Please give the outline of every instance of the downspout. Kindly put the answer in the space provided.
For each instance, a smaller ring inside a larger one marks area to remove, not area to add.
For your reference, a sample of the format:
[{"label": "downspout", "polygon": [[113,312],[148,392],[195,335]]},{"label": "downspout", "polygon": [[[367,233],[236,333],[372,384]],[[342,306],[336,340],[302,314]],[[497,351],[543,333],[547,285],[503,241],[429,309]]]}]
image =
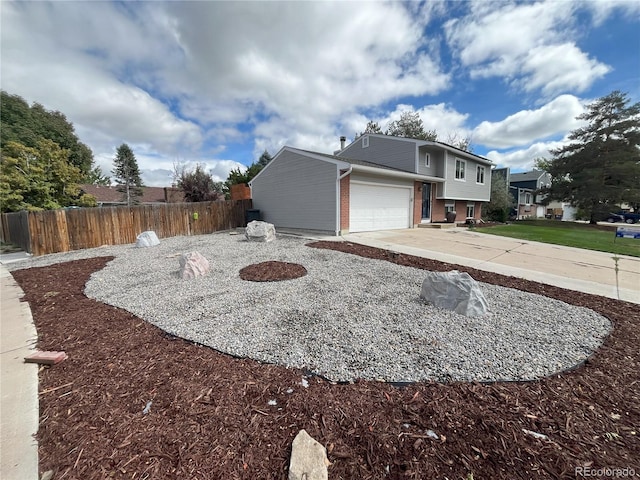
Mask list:
[{"label": "downspout", "polygon": [[352,165],[350,165],[346,172],[341,175],[339,175],[337,181],[338,185],[337,192],[337,213],[336,220],[337,218],[336,231],[336,236],[340,236],[340,232],[341,230],[340,226],[341,220],[341,211],[340,206],[341,208],[340,202],[341,198],[340,183],[342,179],[351,174],[353,169]]}]

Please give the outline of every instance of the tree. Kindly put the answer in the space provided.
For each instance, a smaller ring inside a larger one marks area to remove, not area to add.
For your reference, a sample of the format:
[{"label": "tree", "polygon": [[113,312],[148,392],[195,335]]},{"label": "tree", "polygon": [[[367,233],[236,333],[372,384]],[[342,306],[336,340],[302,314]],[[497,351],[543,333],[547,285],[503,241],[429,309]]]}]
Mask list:
[{"label": "tree", "polygon": [[224,184],[223,189],[227,198],[229,198],[231,186],[237,184],[247,184],[269,163],[272,159],[271,155],[265,150],[262,154],[257,162],[253,162],[244,172],[239,167],[231,170]]},{"label": "tree", "polygon": [[263,153],[261,155],[257,163],[260,167],[260,169],[264,168],[272,159],[272,158],[268,151],[265,149]]},{"label": "tree", "polygon": [[188,202],[216,201],[224,197],[223,191],[223,186],[222,182],[215,182],[210,174],[206,172],[203,165],[197,164],[194,170],[188,170],[183,167],[177,167],[177,186],[183,190],[185,199]]},{"label": "tree", "polygon": [[379,124],[376,122],[369,120],[365,128],[364,132],[357,134],[356,137],[357,138],[367,133],[379,134],[383,134],[383,132]]},{"label": "tree", "polygon": [[457,131],[455,132],[449,133],[445,142],[447,144],[457,148],[468,152],[472,152],[472,148],[471,141],[472,139],[470,135],[465,135]]},{"label": "tree", "polygon": [[68,151],[70,164],[77,166],[83,174],[89,173],[94,161],[91,149],[79,140],[75,132],[74,127],[61,112],[48,110],[40,104],[35,103],[30,107],[24,99],[17,95],[11,95],[4,91],[0,91],[2,107],[0,114],[2,136],[0,140],[0,146],[4,146],[8,142],[12,141],[20,143],[28,147],[36,148],[39,141],[43,139],[51,140]]},{"label": "tree", "polygon": [[143,193],[142,186],[142,182],[138,165],[133,152],[127,144],[125,143],[118,147],[114,161],[115,168],[112,172],[117,186],[116,190],[122,193],[127,205],[138,204]]},{"label": "tree", "polygon": [[571,143],[552,152],[554,157],[546,162],[541,163],[552,177],[551,185],[538,191],[546,196],[545,201],[557,200],[569,203],[588,213],[590,223],[596,223],[603,209],[608,210],[610,206],[624,202],[637,203],[640,199],[640,102],[629,106],[629,100],[626,94],[619,91],[615,91],[586,106],[586,111],[576,118],[587,121],[587,125],[571,132],[569,136]]},{"label": "tree", "polygon": [[491,193],[490,200],[482,209],[483,215],[487,220],[499,222],[506,222],[510,211],[513,207],[515,203],[513,197],[509,191],[505,176],[496,174],[491,176]]},{"label": "tree", "polygon": [[[77,204],[81,193],[79,186],[82,175],[79,169],[68,162],[68,151],[59,147],[56,143],[50,140],[40,140],[34,149],[17,142],[7,142],[1,150],[0,161],[0,204],[3,212],[26,210],[54,209]],[[84,202],[90,202],[90,198],[85,198]]]},{"label": "tree", "polygon": [[401,114],[400,119],[390,123],[386,133],[388,135],[430,141],[437,141],[437,133],[435,130],[425,131],[423,123],[418,113],[413,111],[406,111]]},{"label": "tree", "polygon": [[96,165],[84,176],[83,183],[86,183],[94,185],[108,186],[111,185],[111,177],[104,175],[104,174],[100,166]]}]

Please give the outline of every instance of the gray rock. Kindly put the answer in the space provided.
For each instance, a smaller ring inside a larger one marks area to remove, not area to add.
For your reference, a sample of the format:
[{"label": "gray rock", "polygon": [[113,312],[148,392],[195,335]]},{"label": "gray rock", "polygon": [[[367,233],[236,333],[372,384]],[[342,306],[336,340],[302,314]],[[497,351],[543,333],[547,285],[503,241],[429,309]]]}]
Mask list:
[{"label": "gray rock", "polygon": [[208,260],[198,252],[196,251],[188,253],[182,255],[179,260],[180,264],[180,275],[182,279],[190,279],[203,276],[210,271],[210,266]]},{"label": "gray rock", "polygon": [[275,240],[275,233],[276,233],[274,225],[267,222],[254,220],[248,223],[245,232],[245,236],[248,241],[265,242],[269,242]]},{"label": "gray rock", "polygon": [[288,480],[328,480],[328,472],[327,467],[329,463],[326,455],[326,451],[325,447],[315,440],[303,429],[298,434],[293,441],[292,446],[292,453],[290,461]]},{"label": "gray rock", "polygon": [[459,314],[465,315],[471,317],[476,317],[485,315],[488,311],[488,305],[478,283],[467,273],[455,270],[448,272],[428,272],[427,276],[423,282],[420,297],[438,307],[454,311]]},{"label": "gray rock", "polygon": [[160,243],[159,239],[154,231],[145,231],[138,235],[136,242],[136,247],[150,247],[159,245]]}]

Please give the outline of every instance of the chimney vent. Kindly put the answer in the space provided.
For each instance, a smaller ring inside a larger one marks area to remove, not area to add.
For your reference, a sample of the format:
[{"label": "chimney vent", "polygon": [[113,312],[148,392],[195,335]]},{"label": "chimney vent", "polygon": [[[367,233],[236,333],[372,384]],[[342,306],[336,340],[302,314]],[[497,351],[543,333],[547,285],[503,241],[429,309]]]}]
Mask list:
[{"label": "chimney vent", "polygon": [[340,147],[342,151],[345,148],[346,136],[340,136]]}]

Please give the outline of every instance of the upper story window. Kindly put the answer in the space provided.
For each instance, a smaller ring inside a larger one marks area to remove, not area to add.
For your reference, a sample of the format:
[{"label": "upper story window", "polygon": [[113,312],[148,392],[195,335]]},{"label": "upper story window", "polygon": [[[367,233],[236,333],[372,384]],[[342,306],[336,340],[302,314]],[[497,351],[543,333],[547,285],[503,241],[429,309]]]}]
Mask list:
[{"label": "upper story window", "polygon": [[362,148],[367,148],[369,145],[369,137],[367,136],[362,139]]},{"label": "upper story window", "polygon": [[531,204],[532,197],[531,193],[527,192],[526,194],[525,192],[525,204]]},{"label": "upper story window", "polygon": [[426,167],[430,167],[430,155],[429,153],[425,153],[424,156],[424,166]]},{"label": "upper story window", "polygon": [[479,184],[484,184],[485,182],[485,167],[483,166],[477,166],[477,175],[476,182]]},{"label": "upper story window", "polygon": [[460,180],[465,180],[465,175],[466,161],[460,159],[456,159],[455,179]]}]

